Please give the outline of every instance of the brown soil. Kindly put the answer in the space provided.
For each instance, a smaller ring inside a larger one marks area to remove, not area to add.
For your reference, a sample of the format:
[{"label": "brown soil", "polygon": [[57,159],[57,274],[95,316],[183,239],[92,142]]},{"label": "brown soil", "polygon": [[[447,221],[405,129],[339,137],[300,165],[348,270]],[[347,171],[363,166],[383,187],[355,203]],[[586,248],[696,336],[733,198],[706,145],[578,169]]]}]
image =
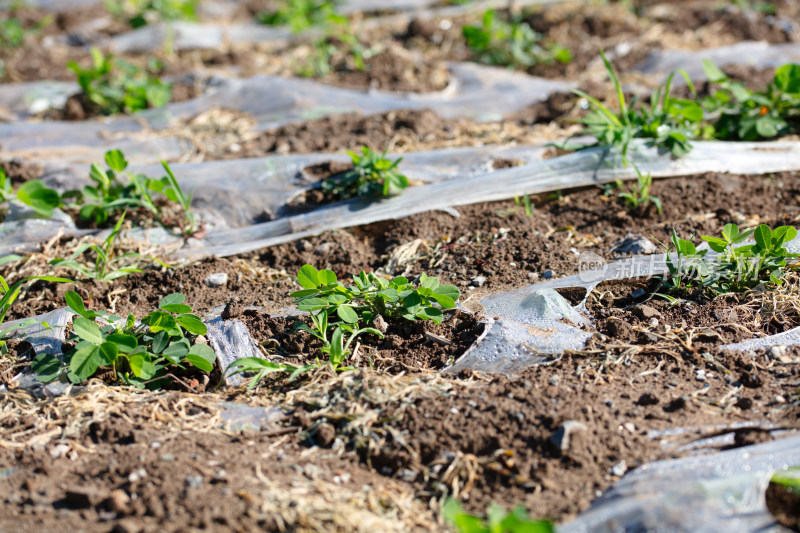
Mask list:
[{"label": "brown soil", "polygon": [[0,160],[0,167],[5,173],[7,177],[15,188],[27,181],[41,178],[43,171],[43,167],[37,163],[33,163],[20,159],[11,159],[9,160]]},{"label": "brown soil", "polygon": [[795,531],[800,531],[800,493],[795,489],[791,489],[774,483],[770,483],[766,492],[766,503],[768,508],[778,523]]},{"label": "brown soil", "polygon": [[336,69],[331,75],[323,77],[321,81],[339,86],[362,89],[364,88],[395,92],[414,92],[421,93],[439,91],[445,88],[449,82],[449,74],[443,63],[439,62],[433,64],[413,59],[404,49],[396,47],[389,48],[367,59],[363,70],[345,67]]},{"label": "brown soil", "polygon": [[[449,313],[447,319],[440,325],[418,321],[411,323],[402,319],[388,321],[383,339],[373,334],[357,337],[362,347],[349,356],[345,364],[360,367],[365,367],[394,374],[409,371],[423,371],[438,370],[453,362],[471,346],[483,330],[483,325],[475,316],[459,313],[453,315]],[[321,342],[306,332],[295,330],[296,318],[274,317],[255,311],[243,311],[243,317],[256,342],[271,348],[272,360],[297,366],[316,363],[320,354]]]}]

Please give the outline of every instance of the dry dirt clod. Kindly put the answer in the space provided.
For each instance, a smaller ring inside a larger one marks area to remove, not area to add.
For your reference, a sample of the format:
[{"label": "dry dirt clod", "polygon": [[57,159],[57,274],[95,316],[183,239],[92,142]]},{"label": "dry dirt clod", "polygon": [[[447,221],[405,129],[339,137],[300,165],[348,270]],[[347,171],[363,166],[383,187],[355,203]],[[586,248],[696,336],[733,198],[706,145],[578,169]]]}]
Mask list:
[{"label": "dry dirt clod", "polygon": [[572,437],[578,432],[586,431],[588,429],[586,425],[580,422],[572,420],[568,420],[563,423],[550,438],[550,442],[562,453],[568,452],[570,448]]}]

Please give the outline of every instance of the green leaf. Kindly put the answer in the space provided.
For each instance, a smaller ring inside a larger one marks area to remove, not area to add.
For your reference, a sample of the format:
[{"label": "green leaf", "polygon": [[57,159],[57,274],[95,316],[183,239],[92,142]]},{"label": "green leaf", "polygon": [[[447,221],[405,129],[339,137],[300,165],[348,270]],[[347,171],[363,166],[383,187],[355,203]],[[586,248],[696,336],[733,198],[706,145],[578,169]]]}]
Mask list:
[{"label": "green leaf", "polygon": [[179,304],[183,304],[186,298],[183,294],[179,293],[173,293],[168,295],[161,299],[158,305],[160,309],[165,309],[165,306],[169,306]]},{"label": "green leaf", "polygon": [[167,346],[169,342],[169,336],[168,332],[163,330],[158,332],[153,336],[152,340],[151,349],[154,354],[158,354],[162,353]]},{"label": "green leaf", "polygon": [[710,248],[716,252],[719,253],[723,253],[728,244],[726,240],[719,238],[712,237],[708,236],[702,236],[702,239],[708,242]]},{"label": "green leaf", "polygon": [[61,367],[60,360],[51,354],[44,353],[40,353],[35,355],[31,363],[31,369],[36,375],[36,379],[43,383],[50,383],[58,377]]},{"label": "green leaf", "polygon": [[68,291],[65,295],[65,300],[69,308],[79,315],[85,318],[94,318],[94,313],[88,312],[85,308],[83,300],[75,291]]},{"label": "green leaf", "polygon": [[324,269],[318,272],[318,280],[320,285],[325,285],[334,284],[337,282],[337,278],[334,272],[330,270]]},{"label": "green leaf", "polygon": [[720,83],[728,80],[728,76],[717,67],[712,61],[708,59],[703,59],[703,68],[706,75],[710,82],[715,83]]},{"label": "green leaf", "polygon": [[800,93],[800,65],[794,64],[787,64],[776,69],[773,81],[773,85],[781,91],[787,93]]},{"label": "green leaf", "polygon": [[127,167],[128,163],[125,159],[124,155],[119,149],[115,149],[105,153],[105,159],[106,163],[109,167],[115,171],[120,172],[124,171]]},{"label": "green leaf", "polygon": [[210,373],[216,360],[216,355],[214,351],[210,346],[201,344],[195,344],[190,350],[186,357],[187,361],[199,369]]},{"label": "green leaf", "polygon": [[760,224],[756,229],[754,233],[754,237],[757,245],[760,249],[765,250],[770,250],[772,232],[767,224]]},{"label": "green leaf", "polygon": [[187,342],[176,341],[170,344],[167,348],[163,350],[162,355],[168,359],[174,362],[178,362],[184,358],[189,352],[189,347]]},{"label": "green leaf", "polygon": [[318,272],[313,266],[306,264],[300,270],[297,276],[298,282],[303,288],[308,289],[316,288],[320,285],[318,276]]},{"label": "green leaf", "polygon": [[119,349],[116,343],[110,342],[104,342],[99,347],[96,353],[97,361],[98,365],[101,366],[111,365],[116,359],[119,353]]},{"label": "green leaf", "polygon": [[451,309],[455,307],[455,301],[448,296],[441,294],[434,293],[430,296],[435,300],[445,309]]},{"label": "green leaf", "polygon": [[337,307],[337,313],[340,318],[345,322],[350,324],[354,324],[359,321],[359,317],[355,310],[351,306],[347,305],[341,305]]},{"label": "green leaf", "polygon": [[460,298],[460,292],[458,288],[452,285],[441,285],[434,291],[438,294],[449,297],[451,299],[455,302]]},{"label": "green leaf", "polygon": [[103,341],[103,335],[99,327],[92,321],[82,317],[78,317],[73,322],[73,332],[79,336],[80,338],[97,345],[101,344]]},{"label": "green leaf", "polygon": [[177,326],[176,318],[165,312],[151,312],[146,319],[147,323],[150,327],[150,331],[154,333],[161,331],[171,331]]},{"label": "green leaf", "polygon": [[431,320],[437,324],[441,324],[443,317],[441,310],[431,307],[426,307],[419,310],[416,314],[417,317],[426,320]]},{"label": "green leaf", "polygon": [[732,223],[727,223],[723,228],[721,233],[724,239],[729,243],[733,243],[739,235],[739,230],[737,225]]},{"label": "green leaf", "polygon": [[191,313],[192,309],[190,305],[184,304],[168,304],[158,306],[163,310],[172,313]]},{"label": "green leaf", "polygon": [[133,351],[137,348],[138,344],[136,337],[132,335],[118,333],[114,333],[106,336],[106,341],[115,344],[119,352],[125,353],[129,353]]},{"label": "green leaf", "polygon": [[340,366],[346,355],[343,344],[343,332],[341,327],[337,327],[332,334],[330,345],[330,361],[334,367]]},{"label": "green leaf", "polygon": [[187,332],[197,335],[205,335],[207,332],[207,328],[197,316],[188,314],[182,314],[177,316],[177,321]]},{"label": "green leaf", "polygon": [[72,356],[69,367],[73,377],[79,382],[83,382],[92,376],[99,367],[96,355],[99,350],[99,346],[88,346],[84,348],[76,351]]}]

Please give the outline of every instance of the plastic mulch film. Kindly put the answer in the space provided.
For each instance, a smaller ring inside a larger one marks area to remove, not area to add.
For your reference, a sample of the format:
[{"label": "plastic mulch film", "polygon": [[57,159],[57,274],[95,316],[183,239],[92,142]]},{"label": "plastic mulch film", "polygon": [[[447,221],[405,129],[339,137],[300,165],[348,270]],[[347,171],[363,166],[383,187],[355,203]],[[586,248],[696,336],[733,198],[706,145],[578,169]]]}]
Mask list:
[{"label": "plastic mulch film", "polygon": [[[720,67],[736,64],[763,68],[780,66],[786,63],[800,63],[800,44],[772,44],[762,41],[745,41],[728,46],[691,51],[685,50],[654,50],[644,62],[638,65],[633,69],[648,74],[660,73],[665,74],[682,69],[688,74],[693,81],[703,81],[707,79],[703,67],[703,62],[706,58]],[[675,84],[682,84],[684,79],[677,75],[674,79]]]},{"label": "plastic mulch film", "polygon": [[513,373],[532,365],[546,361],[542,354],[559,354],[568,349],[580,350],[592,334],[578,329],[577,325],[589,325],[588,320],[582,316],[560,295],[552,289],[537,289],[532,291],[513,291],[489,296],[480,301],[488,318],[484,332],[472,347],[452,366],[445,372],[456,374],[465,369],[494,372]]},{"label": "plastic mulch film", "polygon": [[[34,153],[50,160],[68,160],[70,149],[80,156],[95,147],[106,148],[124,134],[130,136],[151,129],[163,129],[174,123],[175,119],[191,117],[217,107],[251,114],[257,121],[256,129],[265,130],[288,123],[348,112],[360,112],[366,115],[400,109],[421,109],[433,107],[444,118],[468,118],[478,121],[498,120],[507,114],[544,99],[554,92],[568,91],[576,85],[571,82],[553,81],[503,69],[470,63],[450,63],[451,83],[443,91],[425,94],[397,93],[348,89],[329,86],[312,80],[274,76],[256,76],[245,79],[215,79],[202,96],[188,101],[170,104],[163,108],[142,111],[132,116],[120,116],[105,119],[101,122],[54,122],[0,123],[0,135],[5,153],[12,156],[25,156]],[[36,85],[25,85],[34,96],[28,97],[13,88],[0,92],[10,98],[8,102],[0,100],[0,107],[12,106],[19,111],[25,102],[40,110],[47,95],[56,92],[53,103],[57,104],[64,97],[47,81],[40,90]]]},{"label": "plastic mulch film", "polygon": [[[286,202],[312,185],[302,170],[309,165],[323,161],[349,161],[349,156],[314,154],[307,155],[280,156],[234,161],[224,161],[171,165],[185,191],[193,191],[193,209],[204,222],[209,231],[252,224],[254,220],[267,214],[274,218],[286,217],[283,207]],[[425,182],[435,182],[489,173],[493,168],[493,161],[499,159],[540,160],[547,149],[543,146],[519,146],[505,148],[487,147],[451,149],[405,154],[400,168],[410,179]],[[65,235],[82,235],[90,232],[77,230],[70,219],[46,220],[35,218],[18,220],[10,215],[0,226],[0,256],[13,252],[30,251],[59,232]],[[89,183],[87,165],[61,167],[50,164],[41,177],[48,186],[61,191],[80,188]],[[157,243],[168,243],[177,248],[182,241],[154,229],[144,234],[139,230],[133,235],[142,240]],[[160,165],[136,167],[132,170],[160,177],[164,172]],[[19,206],[22,212],[33,213],[30,208]],[[193,241],[194,246],[203,245],[201,241]]]},{"label": "plastic mulch film", "polygon": [[[593,149],[542,161],[535,161],[526,165],[496,171],[490,174],[474,175],[406,189],[401,196],[371,203],[356,199],[320,208],[313,211],[245,227],[210,232],[202,241],[202,246],[180,250],[177,255],[189,258],[211,255],[227,256],[250,252],[256,249],[302,238],[329,230],[400,218],[431,210],[440,210],[462,205],[507,199],[520,194],[535,194],[563,189],[608,183],[621,179],[635,179],[633,167],[623,167],[618,157],[602,149]],[[705,142],[695,144],[694,150],[682,158],[675,160],[639,143],[631,149],[633,161],[643,173],[650,173],[655,177],[679,176],[713,171],[752,174],[800,169],[800,142],[771,143],[768,150],[763,143],[739,143]]]},{"label": "plastic mulch film", "polygon": [[800,464],[800,435],[704,456],[695,456],[647,464],[628,474],[575,520],[556,528],[559,533],[591,533],[635,531],[706,532],[730,531],[743,532],[782,532],[787,530],[776,524],[766,507],[764,493],[771,477],[777,471],[784,471],[793,465]]},{"label": "plastic mulch film", "polygon": [[800,326],[778,334],[771,335],[761,338],[751,339],[722,346],[721,348],[725,350],[738,350],[743,351],[756,350],[780,345],[785,346],[794,346],[800,344]]}]

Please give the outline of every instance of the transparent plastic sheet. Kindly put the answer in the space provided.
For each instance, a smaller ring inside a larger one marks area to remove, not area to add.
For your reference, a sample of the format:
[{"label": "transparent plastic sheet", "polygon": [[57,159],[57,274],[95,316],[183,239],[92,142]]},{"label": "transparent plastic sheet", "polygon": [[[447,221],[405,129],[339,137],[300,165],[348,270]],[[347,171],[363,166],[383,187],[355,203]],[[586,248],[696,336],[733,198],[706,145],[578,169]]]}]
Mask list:
[{"label": "transparent plastic sheet", "polygon": [[[155,139],[147,138],[147,129],[159,130],[174,124],[176,119],[192,117],[214,108],[222,108],[251,114],[257,121],[256,130],[267,130],[287,123],[347,112],[359,112],[366,115],[400,109],[434,108],[444,118],[469,118],[479,121],[497,120],[507,114],[544,99],[554,92],[569,91],[576,84],[538,78],[500,68],[484,66],[471,63],[451,63],[450,67],[452,76],[451,84],[441,92],[425,94],[397,93],[337,88],[311,80],[273,76],[257,76],[245,79],[216,79],[199,98],[137,113],[132,116],[117,116],[94,122],[46,122],[0,123],[0,134],[4,152],[10,156],[28,156],[35,154],[48,160],[68,160],[85,163],[115,143],[131,146],[143,141],[153,143],[149,149],[164,145],[157,153],[177,156],[173,148],[181,146],[181,141],[163,137]],[[19,105],[25,98],[9,90],[12,100],[8,103],[0,101],[0,106]],[[158,161],[152,154],[148,161]],[[29,86],[33,93],[39,90]]]},{"label": "transparent plastic sheet", "polygon": [[560,295],[552,289],[538,289],[529,292],[513,291],[488,296],[482,300],[487,320],[484,333],[459,359],[454,365],[446,369],[447,373],[457,374],[466,369],[494,372],[513,373],[546,360],[541,354],[559,354],[567,349],[580,350],[592,334],[574,327],[589,324],[588,320],[582,316]]},{"label": "transparent plastic sheet", "polygon": [[[178,251],[180,257],[197,258],[209,255],[227,256],[245,253],[261,248],[302,238],[329,230],[400,218],[431,210],[440,210],[461,205],[507,199],[520,194],[534,194],[635,178],[633,167],[623,168],[618,157],[603,149],[592,149],[555,158],[497,171],[490,174],[469,176],[406,189],[403,195],[378,202],[369,203],[358,199],[331,205],[306,213],[245,227],[210,232],[197,247]],[[694,150],[681,159],[675,160],[639,143],[632,147],[632,160],[643,173],[650,173],[655,177],[679,176],[712,171],[754,174],[800,169],[800,142],[770,143],[768,150],[763,143],[740,143],[704,142],[695,144]]]},{"label": "transparent plastic sheet", "polygon": [[794,346],[800,344],[800,327],[796,327],[788,331],[760,338],[751,339],[736,343],[728,344],[720,347],[725,350],[736,350],[745,351],[762,349],[780,345],[787,346]]},{"label": "transparent plastic sheet", "polygon": [[[206,224],[207,230],[248,225],[266,212],[275,217],[286,216],[282,209],[286,202],[309,187],[311,183],[303,177],[302,169],[309,165],[328,160],[349,161],[349,155],[310,154],[229,161],[177,164],[171,166],[185,191],[193,191],[193,209]],[[546,150],[546,146],[519,146],[506,148],[486,147],[449,149],[405,154],[400,169],[413,180],[433,182],[489,173],[492,169],[492,162],[500,157],[531,161],[541,159]],[[60,222],[35,219],[17,222],[8,217],[0,226],[0,256],[13,252],[30,251],[59,232],[65,235],[90,233],[77,231],[71,221]],[[80,188],[89,183],[87,165],[60,166],[48,165],[42,177],[46,185],[61,191]],[[165,243],[177,248],[181,241],[166,234],[158,235],[152,230],[146,234],[138,233],[131,236],[154,243]],[[132,171],[159,177],[165,173],[161,165],[133,166]],[[202,242],[194,242],[196,247]]]},{"label": "transparent plastic sheet", "polygon": [[776,524],[766,507],[764,492],[773,473],[800,464],[800,435],[736,449],[705,456],[696,456],[647,464],[629,473],[575,520],[557,527],[558,533],[644,531],[699,532],[737,531],[782,532],[787,530]]},{"label": "transparent plastic sheet", "polygon": [[[708,59],[720,67],[734,64],[739,65],[748,65],[761,68],[772,67],[777,67],[787,63],[800,63],[800,44],[772,44],[762,41],[744,41],[732,45],[693,51],[683,50],[653,50],[645,61],[638,65],[633,69],[648,74],[666,74],[681,69],[685,70],[693,81],[703,81],[707,79],[703,69],[703,60]],[[685,83],[682,76],[676,76],[673,81],[677,85]]]}]

